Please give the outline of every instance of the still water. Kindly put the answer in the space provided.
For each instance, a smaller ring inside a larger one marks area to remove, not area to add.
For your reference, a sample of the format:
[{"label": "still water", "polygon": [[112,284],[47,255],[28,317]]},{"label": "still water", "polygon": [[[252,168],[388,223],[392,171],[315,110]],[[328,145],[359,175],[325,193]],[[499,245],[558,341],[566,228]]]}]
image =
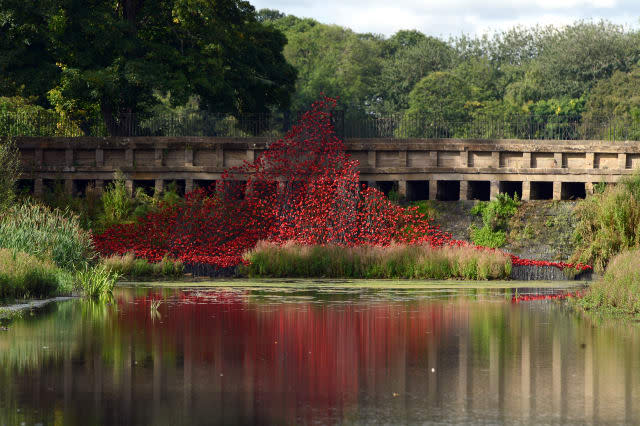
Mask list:
[{"label": "still water", "polygon": [[[513,289],[445,289],[439,288],[387,289],[308,286],[302,288],[118,288],[111,304],[72,300],[55,303],[11,323],[7,331],[0,332],[0,425],[31,424],[97,425],[102,424],[208,424],[381,423],[630,423],[640,420],[640,329],[632,324],[596,325],[572,312],[558,300],[515,301]],[[565,289],[519,289],[519,294],[557,294]],[[151,300],[162,300],[157,310],[151,308]]]}]

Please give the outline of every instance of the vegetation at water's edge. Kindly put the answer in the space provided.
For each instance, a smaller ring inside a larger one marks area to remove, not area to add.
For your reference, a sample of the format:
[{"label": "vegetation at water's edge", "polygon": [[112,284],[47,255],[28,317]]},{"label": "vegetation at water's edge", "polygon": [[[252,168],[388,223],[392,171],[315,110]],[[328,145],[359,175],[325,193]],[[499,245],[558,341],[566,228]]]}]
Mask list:
[{"label": "vegetation at water's edge", "polygon": [[141,258],[136,258],[132,252],[122,256],[115,255],[102,259],[101,263],[109,270],[129,279],[167,278],[177,278],[183,275],[184,271],[184,264],[180,261],[166,257],[157,263],[153,263]]},{"label": "vegetation at water's edge", "polygon": [[[90,297],[111,293],[112,283],[118,275],[103,267],[95,267],[96,253],[89,233],[81,228],[78,217],[67,210],[52,209],[29,201],[0,203],[0,300],[33,297],[44,297],[69,293],[79,291]],[[0,160],[7,161],[8,167],[0,170],[0,200],[15,200],[15,183],[19,175],[18,157],[10,142],[0,140]]]},{"label": "vegetation at water's edge", "polygon": [[478,280],[497,279],[507,279],[511,271],[511,262],[509,257],[499,252],[478,250],[470,247],[454,247],[432,248],[427,246],[395,245],[387,247],[369,246],[345,247],[328,245],[308,246],[292,243],[281,245],[261,242],[244,256],[249,265],[244,267],[248,277],[304,277],[356,278],[444,279],[455,278]]},{"label": "vegetation at water's edge", "polygon": [[584,296],[577,301],[577,305],[588,312],[599,314],[628,317],[635,317],[640,316],[640,249],[634,249],[625,251],[612,258],[602,279],[592,284]]},{"label": "vegetation at water's edge", "polygon": [[577,206],[576,210],[579,220],[576,229],[576,250],[572,260],[590,264],[594,266],[595,270],[601,272],[605,270],[610,260],[617,254],[626,250],[640,247],[640,173],[621,179],[616,186],[609,186],[599,185],[594,195],[588,197]]},{"label": "vegetation at water's edge", "polygon": [[8,249],[0,248],[0,299],[12,299],[26,297],[43,297],[62,292],[70,292],[73,279],[72,275],[57,267],[53,262],[46,260],[41,260],[36,257],[26,253],[13,251]]}]

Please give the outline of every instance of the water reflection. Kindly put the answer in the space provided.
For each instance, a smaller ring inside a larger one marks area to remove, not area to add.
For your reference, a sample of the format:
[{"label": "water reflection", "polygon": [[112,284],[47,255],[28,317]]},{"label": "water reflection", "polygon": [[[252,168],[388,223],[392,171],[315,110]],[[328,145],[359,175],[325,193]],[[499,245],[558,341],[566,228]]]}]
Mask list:
[{"label": "water reflection", "polygon": [[[0,424],[152,424],[210,423],[239,424],[339,423],[490,422],[631,422],[639,417],[640,370],[637,356],[640,333],[636,326],[595,327],[552,301],[513,304],[511,290],[384,290],[246,289],[118,289],[114,303],[107,305],[78,300],[62,302],[11,324],[9,331],[0,334]],[[151,300],[163,299],[156,312],[151,309]]]}]

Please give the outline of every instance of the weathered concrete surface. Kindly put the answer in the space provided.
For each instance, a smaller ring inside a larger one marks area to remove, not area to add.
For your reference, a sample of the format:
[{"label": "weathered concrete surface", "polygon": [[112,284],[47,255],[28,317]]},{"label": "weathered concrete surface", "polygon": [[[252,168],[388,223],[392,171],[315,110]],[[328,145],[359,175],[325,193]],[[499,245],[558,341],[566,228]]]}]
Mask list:
[{"label": "weathered concrete surface", "polygon": [[[571,199],[591,191],[594,183],[616,181],[640,166],[640,143],[632,141],[483,140],[437,139],[349,139],[345,143],[348,153],[360,163],[361,180],[377,186],[389,181],[400,195],[409,199],[446,199],[457,200],[493,198],[500,192],[518,192],[523,199]],[[31,184],[34,192],[40,195],[48,182],[62,180],[67,191],[78,191],[80,182],[90,182],[100,189],[106,181],[113,179],[114,170],[122,170],[131,189],[141,181],[160,191],[167,181],[181,181],[186,191],[199,184],[218,180],[226,168],[252,161],[274,141],[268,138],[156,137],[115,138],[19,138],[18,142],[22,155],[25,181]],[[452,186],[445,182],[460,182]]]}]

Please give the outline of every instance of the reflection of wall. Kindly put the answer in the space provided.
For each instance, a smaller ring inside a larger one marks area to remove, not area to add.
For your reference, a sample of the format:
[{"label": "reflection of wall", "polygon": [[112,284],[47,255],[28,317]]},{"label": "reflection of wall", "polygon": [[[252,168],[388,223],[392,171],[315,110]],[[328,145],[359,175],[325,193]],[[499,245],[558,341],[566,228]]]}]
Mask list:
[{"label": "reflection of wall", "polygon": [[[108,423],[182,423],[204,418],[221,423],[329,423],[346,421],[404,423],[423,420],[472,422],[480,413],[489,423],[584,421],[620,423],[640,413],[634,401],[640,388],[637,349],[639,334],[633,330],[623,337],[619,329],[594,329],[555,306],[539,302],[514,306],[508,300],[485,302],[465,299],[368,302],[334,303],[339,297],[327,295],[327,304],[292,298],[296,303],[280,304],[277,300],[224,291],[203,291],[189,295],[177,292],[182,304],[163,304],[155,320],[149,313],[149,299],[128,294],[120,299],[119,310],[92,320],[86,309],[63,313],[71,325],[83,317],[82,327],[73,328],[74,349],[50,360],[42,359],[16,382],[25,388],[15,394],[29,395],[26,401],[44,408],[66,407],[65,424],[81,423],[96,412]],[[56,345],[42,340],[46,333],[34,326],[16,325],[7,336],[0,335],[0,348],[10,338],[27,342],[30,333],[38,332],[37,346]],[[52,330],[57,321],[53,311],[47,326]]]}]

